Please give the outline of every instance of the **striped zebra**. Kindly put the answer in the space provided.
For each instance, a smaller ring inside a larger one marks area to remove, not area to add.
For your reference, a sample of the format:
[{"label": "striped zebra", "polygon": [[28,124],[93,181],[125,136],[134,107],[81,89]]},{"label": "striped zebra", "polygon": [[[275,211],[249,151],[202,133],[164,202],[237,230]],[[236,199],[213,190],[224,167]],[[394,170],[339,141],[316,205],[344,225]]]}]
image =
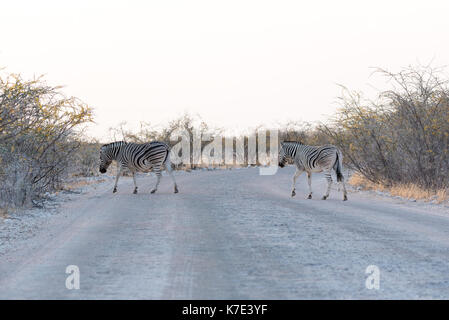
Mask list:
[{"label": "striped zebra", "polygon": [[347,201],[347,193],[344,182],[344,178],[342,174],[342,161],[343,159],[341,151],[335,146],[331,145],[317,146],[313,146],[305,145],[299,142],[282,142],[279,154],[279,165],[281,168],[285,166],[287,159],[293,160],[297,168],[293,178],[292,190],[291,195],[293,198],[296,194],[295,189],[296,181],[302,172],[306,170],[308,177],[309,194],[307,200],[312,198],[311,176],[312,172],[320,172],[324,171],[325,176],[328,184],[326,193],[321,199],[326,200],[329,196],[332,180],[331,173],[332,169],[335,169],[337,177],[337,181],[342,183],[343,191],[343,201]]},{"label": "striped zebra", "polygon": [[113,191],[113,193],[117,192],[117,184],[122,170],[127,167],[131,171],[133,178],[135,188],[133,193],[136,194],[138,188],[136,183],[135,172],[148,172],[153,169],[157,177],[157,183],[150,193],[156,193],[161,177],[161,172],[164,166],[172,179],[174,184],[174,193],[178,193],[177,185],[174,177],[172,171],[170,159],[170,148],[166,143],[160,142],[153,142],[141,144],[129,143],[123,141],[119,141],[103,145],[100,149],[100,173],[105,173],[113,160],[117,160],[118,170]]}]

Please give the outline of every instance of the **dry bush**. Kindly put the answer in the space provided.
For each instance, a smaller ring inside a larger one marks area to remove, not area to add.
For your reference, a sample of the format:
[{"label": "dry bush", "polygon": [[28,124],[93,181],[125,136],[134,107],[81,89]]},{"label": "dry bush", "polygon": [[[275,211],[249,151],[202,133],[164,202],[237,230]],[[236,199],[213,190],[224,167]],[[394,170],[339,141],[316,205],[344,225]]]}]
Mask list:
[{"label": "dry bush", "polygon": [[329,142],[329,137],[320,130],[317,130],[317,126],[308,122],[298,121],[288,121],[288,122],[280,124],[279,137],[279,141],[295,141],[300,142],[307,145],[312,145],[316,146],[328,144]]},{"label": "dry bush", "polygon": [[0,202],[16,206],[31,205],[33,200],[60,187],[61,182],[67,174],[80,144],[75,130],[84,123],[91,121],[91,109],[76,98],[66,97],[59,91],[60,87],[48,86],[41,78],[28,81],[17,75],[11,75],[0,79]]},{"label": "dry bush", "polygon": [[300,121],[294,121],[292,120],[285,123],[280,123],[279,126],[281,128],[279,131],[279,141],[296,141],[300,142],[305,143],[309,140],[310,134],[312,130],[312,125],[308,123]]},{"label": "dry bush", "polygon": [[380,92],[377,102],[364,99],[362,95],[345,89],[344,94],[341,98],[341,107],[331,125],[323,125],[319,128],[332,142],[340,147],[350,165],[366,179],[374,183],[381,183],[390,188],[397,185],[415,185],[424,190],[436,191],[449,187],[449,91],[446,81],[441,79],[441,71],[429,68],[408,68],[396,74],[382,70],[378,71],[387,77],[391,90]]},{"label": "dry bush", "polygon": [[71,176],[78,176],[85,177],[94,176],[98,175],[99,165],[99,150],[102,144],[95,140],[87,141],[84,139],[79,141],[79,145],[77,151],[73,155],[72,162],[69,168]]}]

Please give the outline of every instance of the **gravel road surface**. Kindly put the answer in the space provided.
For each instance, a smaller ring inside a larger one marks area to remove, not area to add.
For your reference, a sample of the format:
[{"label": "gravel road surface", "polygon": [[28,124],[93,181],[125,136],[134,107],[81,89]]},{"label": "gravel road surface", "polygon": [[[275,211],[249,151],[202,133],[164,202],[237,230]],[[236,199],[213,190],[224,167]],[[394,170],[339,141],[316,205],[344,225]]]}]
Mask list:
[{"label": "gravel road surface", "polygon": [[[362,192],[349,192],[349,201],[343,202],[341,193],[334,186],[328,201],[320,200],[325,188],[325,178],[319,174],[313,176],[314,199],[306,200],[307,191],[306,174],[299,177],[296,198],[289,197],[293,167],[286,167],[273,176],[260,176],[257,168],[192,172],[176,175],[180,192],[173,195],[171,180],[164,176],[157,194],[148,194],[156,178],[145,176],[138,177],[139,193],[134,196],[132,179],[124,177],[120,180],[117,193],[113,195],[111,179],[61,204],[59,214],[53,215],[30,236],[10,247],[0,257],[0,299],[266,299],[422,299],[449,298],[449,211],[447,207],[413,202]],[[80,269],[80,290],[66,289],[66,268],[74,264]],[[367,289],[365,268],[376,265],[380,272],[379,289]]]}]

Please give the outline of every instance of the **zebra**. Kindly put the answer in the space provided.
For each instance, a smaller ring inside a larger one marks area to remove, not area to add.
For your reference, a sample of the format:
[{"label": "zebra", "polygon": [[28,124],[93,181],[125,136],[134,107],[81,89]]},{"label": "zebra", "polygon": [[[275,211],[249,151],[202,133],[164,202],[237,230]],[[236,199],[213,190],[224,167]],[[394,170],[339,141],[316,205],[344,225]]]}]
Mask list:
[{"label": "zebra", "polygon": [[133,193],[137,195],[137,185],[135,175],[136,171],[143,172],[148,172],[152,169],[155,173],[157,177],[157,181],[155,186],[151,191],[152,194],[156,192],[161,178],[161,172],[164,165],[174,184],[174,193],[178,193],[178,188],[172,172],[170,157],[170,148],[166,143],[154,141],[154,142],[140,144],[132,143],[128,143],[124,141],[118,141],[103,145],[100,149],[100,164],[99,169],[100,173],[106,173],[107,169],[113,160],[117,161],[118,170],[113,191],[113,193],[117,192],[117,184],[122,170],[127,167],[131,171],[135,188]]},{"label": "zebra", "polygon": [[296,194],[295,189],[296,181],[302,172],[306,170],[308,177],[309,194],[307,199],[312,199],[311,176],[312,172],[321,172],[323,171],[328,184],[326,193],[322,198],[322,200],[326,200],[329,196],[332,180],[331,173],[332,169],[335,169],[337,177],[337,181],[342,183],[343,191],[343,201],[347,201],[347,193],[344,182],[344,178],[342,174],[342,163],[343,157],[341,152],[337,147],[333,145],[313,146],[305,145],[300,142],[294,142],[286,141],[280,144],[282,145],[279,151],[279,167],[284,167],[288,158],[293,160],[296,167],[296,171],[293,177],[292,190],[291,195],[293,198]]}]

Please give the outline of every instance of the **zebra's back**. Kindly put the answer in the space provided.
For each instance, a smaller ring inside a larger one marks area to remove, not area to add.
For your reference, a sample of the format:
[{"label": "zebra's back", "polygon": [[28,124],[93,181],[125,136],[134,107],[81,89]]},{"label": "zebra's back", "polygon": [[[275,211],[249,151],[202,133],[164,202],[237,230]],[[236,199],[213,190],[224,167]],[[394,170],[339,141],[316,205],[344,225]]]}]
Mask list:
[{"label": "zebra's back", "polygon": [[337,154],[338,150],[336,146],[332,145],[314,146],[310,146],[304,145],[304,151],[299,154],[299,159],[306,170],[309,170],[313,172],[320,172],[328,168],[333,167],[337,159]]},{"label": "zebra's back", "polygon": [[337,158],[337,154],[338,150],[336,146],[332,145],[316,146],[311,146],[303,145],[303,152],[298,153],[298,157],[305,169],[314,172],[320,172],[328,168],[333,167]]},{"label": "zebra's back", "polygon": [[337,158],[337,154],[339,151],[337,147],[333,145],[312,146],[303,144],[298,142],[284,142],[283,147],[285,150],[286,154],[293,158],[296,164],[302,166],[306,170],[312,172],[320,172],[335,165]]},{"label": "zebra's back", "polygon": [[155,141],[153,142],[145,143],[141,144],[133,143],[128,143],[122,148],[121,153],[118,159],[122,165],[127,167],[132,170],[147,172],[154,168],[160,169],[167,157],[170,150],[170,148],[166,143],[162,142]]}]

